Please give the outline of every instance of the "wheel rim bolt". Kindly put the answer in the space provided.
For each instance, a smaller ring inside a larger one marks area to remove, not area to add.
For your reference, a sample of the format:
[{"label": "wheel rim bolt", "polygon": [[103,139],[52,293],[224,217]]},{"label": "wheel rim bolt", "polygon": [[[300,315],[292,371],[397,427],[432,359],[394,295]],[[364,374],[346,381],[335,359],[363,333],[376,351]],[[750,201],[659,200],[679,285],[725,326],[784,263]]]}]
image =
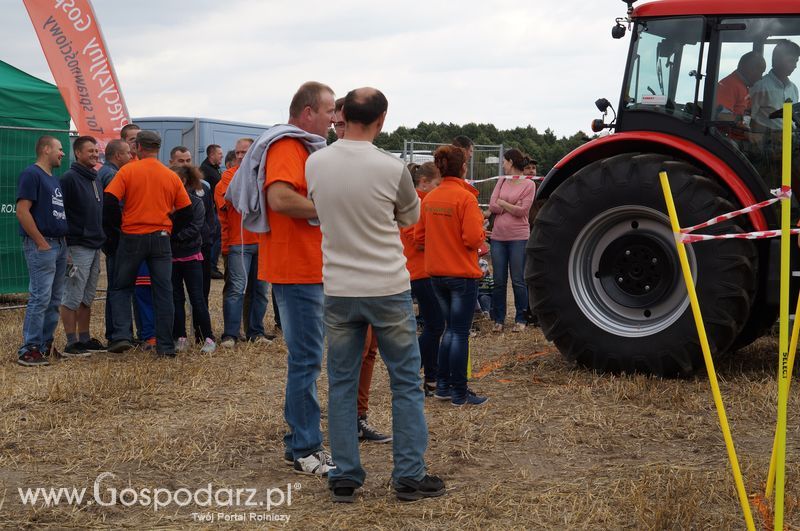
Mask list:
[{"label": "wheel rim bolt", "polygon": [[618,279],[618,283],[622,283],[624,282],[624,278],[623,277],[619,277]]}]

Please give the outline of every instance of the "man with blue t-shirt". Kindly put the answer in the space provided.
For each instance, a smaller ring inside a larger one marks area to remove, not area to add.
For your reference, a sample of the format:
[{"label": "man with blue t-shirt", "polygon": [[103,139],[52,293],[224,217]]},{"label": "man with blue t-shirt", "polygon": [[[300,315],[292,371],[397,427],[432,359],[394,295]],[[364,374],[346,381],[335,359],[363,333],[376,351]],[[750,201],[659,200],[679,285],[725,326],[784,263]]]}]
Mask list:
[{"label": "man with blue t-shirt", "polygon": [[18,351],[18,363],[25,366],[41,366],[49,364],[47,357],[57,354],[52,341],[59,319],[59,309],[64,289],[67,258],[67,247],[65,239],[68,229],[62,193],[58,178],[52,175],[53,169],[59,167],[64,154],[60,140],[46,134],[38,139],[36,146],[36,163],[26,168],[20,175],[16,203],[16,215],[20,225],[20,233],[23,238],[23,248],[29,274],[29,298],[23,324],[23,345]]}]

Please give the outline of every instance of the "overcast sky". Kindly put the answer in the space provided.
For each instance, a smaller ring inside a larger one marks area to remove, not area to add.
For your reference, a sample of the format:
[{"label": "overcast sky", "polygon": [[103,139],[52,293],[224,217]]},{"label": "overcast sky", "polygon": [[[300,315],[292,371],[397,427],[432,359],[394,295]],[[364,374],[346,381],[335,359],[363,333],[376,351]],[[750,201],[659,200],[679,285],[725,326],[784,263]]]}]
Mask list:
[{"label": "overcast sky", "polygon": [[[383,91],[390,102],[386,131],[401,125],[414,126],[419,122],[492,123],[501,129],[532,125],[541,131],[550,126],[559,136],[587,130],[591,120],[599,115],[592,102],[604,96],[617,106],[628,39],[614,41],[609,34],[615,17],[624,16],[625,6],[620,0],[508,0],[457,2],[422,1],[384,2],[360,0],[315,1],[169,0],[125,2],[118,0],[93,1],[131,115],[204,117],[268,124],[287,121],[290,97],[302,82],[313,79],[329,84],[340,97],[353,87],[372,85]],[[0,59],[47,81],[54,82],[21,0],[0,0],[3,16]]]}]

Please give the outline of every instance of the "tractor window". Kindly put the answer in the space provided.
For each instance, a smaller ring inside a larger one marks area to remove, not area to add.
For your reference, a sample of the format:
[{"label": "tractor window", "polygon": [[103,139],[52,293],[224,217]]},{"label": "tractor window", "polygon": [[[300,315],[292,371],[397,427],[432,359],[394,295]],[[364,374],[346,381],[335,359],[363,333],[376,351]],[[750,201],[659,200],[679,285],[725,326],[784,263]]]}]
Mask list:
[{"label": "tractor window", "polygon": [[689,120],[700,116],[702,103],[695,98],[703,96],[702,83],[708,50],[707,43],[703,43],[704,23],[703,18],[675,18],[660,20],[649,20],[637,23],[632,59],[627,77],[626,108],[661,112]]},{"label": "tractor window", "polygon": [[[771,187],[777,186],[781,164],[781,139],[782,119],[769,117],[772,112],[779,109],[784,101],[790,99],[795,103],[799,98],[800,73],[796,70],[796,60],[800,50],[800,17],[754,17],[750,18],[733,18],[722,20],[720,26],[720,58],[712,113],[716,130],[734,144],[754,166]],[[778,75],[782,71],[785,77]]]}]

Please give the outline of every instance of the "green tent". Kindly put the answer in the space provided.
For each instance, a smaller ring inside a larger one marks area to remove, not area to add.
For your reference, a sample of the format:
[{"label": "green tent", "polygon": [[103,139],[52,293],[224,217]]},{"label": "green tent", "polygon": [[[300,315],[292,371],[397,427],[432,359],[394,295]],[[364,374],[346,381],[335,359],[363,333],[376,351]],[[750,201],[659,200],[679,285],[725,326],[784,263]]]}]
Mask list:
[{"label": "green tent", "polygon": [[[18,176],[24,168],[35,162],[35,144],[40,135],[47,134],[57,137],[68,152],[69,148],[69,116],[57,87],[0,61],[0,293],[24,293],[28,291],[28,275],[22,251],[15,208]],[[62,165],[68,163],[66,156]]]}]

